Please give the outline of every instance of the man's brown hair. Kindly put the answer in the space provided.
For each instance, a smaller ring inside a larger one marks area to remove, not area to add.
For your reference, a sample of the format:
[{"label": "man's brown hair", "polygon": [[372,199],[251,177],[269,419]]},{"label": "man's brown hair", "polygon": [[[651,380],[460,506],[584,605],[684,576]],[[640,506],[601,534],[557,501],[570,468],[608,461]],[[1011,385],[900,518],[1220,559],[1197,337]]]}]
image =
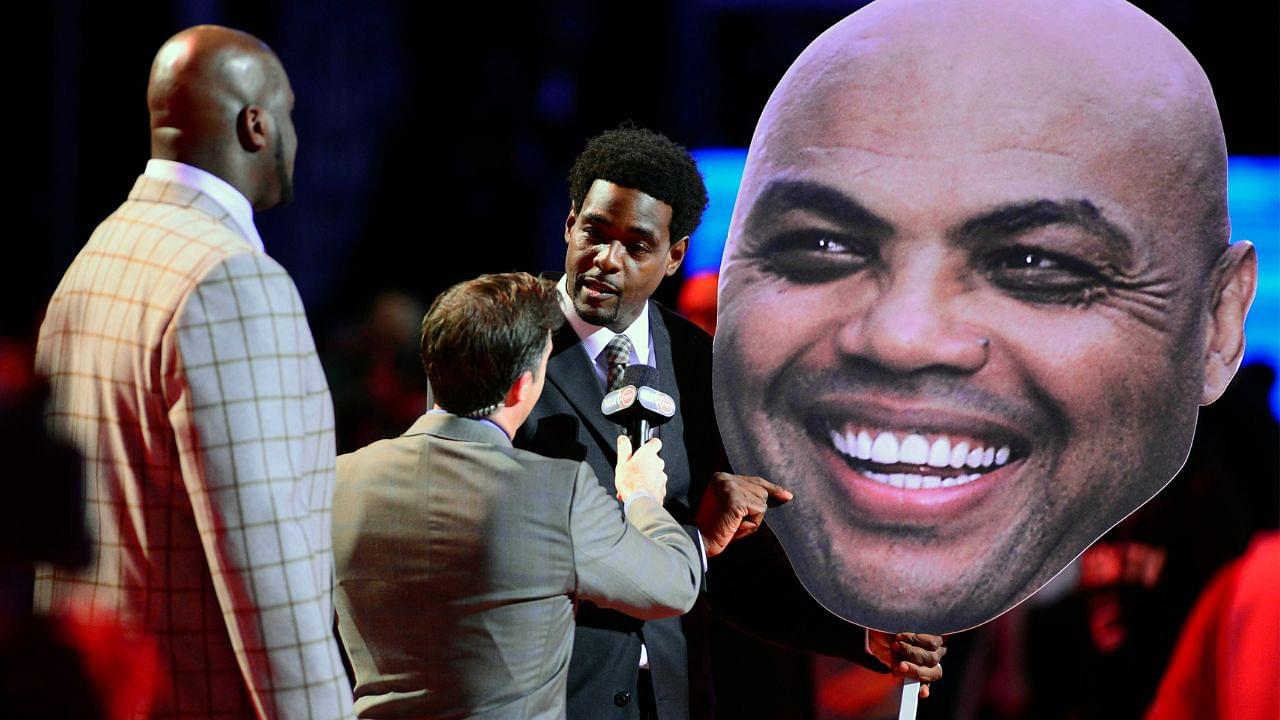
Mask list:
[{"label": "man's brown hair", "polygon": [[436,298],[422,322],[421,355],[436,402],[447,411],[460,416],[486,417],[499,407],[512,384],[526,371],[536,374],[549,332],[558,329],[564,318],[555,284],[524,273],[486,274],[451,287]]}]

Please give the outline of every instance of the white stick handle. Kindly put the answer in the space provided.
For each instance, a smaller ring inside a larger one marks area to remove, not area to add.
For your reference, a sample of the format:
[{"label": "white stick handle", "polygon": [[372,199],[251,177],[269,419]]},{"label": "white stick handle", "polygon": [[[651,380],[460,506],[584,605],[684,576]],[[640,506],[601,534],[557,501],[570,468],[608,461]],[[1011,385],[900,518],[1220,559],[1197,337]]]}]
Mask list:
[{"label": "white stick handle", "polygon": [[919,681],[909,680],[903,680],[902,693],[898,720],[915,720],[916,716],[920,683]]}]

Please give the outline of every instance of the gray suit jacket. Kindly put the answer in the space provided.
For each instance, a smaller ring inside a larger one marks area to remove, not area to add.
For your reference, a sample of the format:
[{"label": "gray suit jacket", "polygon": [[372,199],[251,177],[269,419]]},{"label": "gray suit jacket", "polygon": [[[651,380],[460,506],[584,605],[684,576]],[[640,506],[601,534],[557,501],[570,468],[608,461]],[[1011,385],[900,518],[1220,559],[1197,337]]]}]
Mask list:
[{"label": "gray suit jacket", "polygon": [[433,412],[423,416],[403,435],[339,457],[334,505],[335,602],[341,635],[356,675],[356,709],[361,718],[406,717],[561,718],[565,711],[565,684],[573,640],[575,599],[583,599],[645,619],[679,615],[693,606],[700,580],[700,556],[686,532],[651,498],[634,499],[624,520],[621,505],[606,493],[587,464],[547,458],[513,448],[504,433],[490,424]]}]

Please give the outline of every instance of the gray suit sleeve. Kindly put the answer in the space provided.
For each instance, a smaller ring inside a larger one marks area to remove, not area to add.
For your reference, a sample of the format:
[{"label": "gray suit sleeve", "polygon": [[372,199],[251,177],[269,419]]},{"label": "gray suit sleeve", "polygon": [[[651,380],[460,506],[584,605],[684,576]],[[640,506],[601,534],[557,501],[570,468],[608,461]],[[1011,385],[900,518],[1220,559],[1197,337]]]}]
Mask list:
[{"label": "gray suit sleeve", "polygon": [[643,496],[632,501],[624,521],[620,504],[608,495],[586,463],[580,463],[570,513],[570,530],[573,547],[577,598],[645,620],[681,615],[692,607],[698,595],[701,572],[700,554],[686,531],[653,499]]}]

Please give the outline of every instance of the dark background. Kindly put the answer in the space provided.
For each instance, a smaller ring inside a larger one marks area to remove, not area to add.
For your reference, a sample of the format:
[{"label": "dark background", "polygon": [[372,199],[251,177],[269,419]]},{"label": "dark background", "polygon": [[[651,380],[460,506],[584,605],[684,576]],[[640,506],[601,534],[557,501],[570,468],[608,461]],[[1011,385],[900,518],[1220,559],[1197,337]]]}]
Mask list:
[{"label": "dark background", "polygon": [[[295,277],[319,338],[341,323],[365,316],[376,293],[394,287],[427,301],[449,284],[486,271],[554,269],[562,265],[561,228],[568,206],[565,181],[569,164],[587,138],[626,119],[660,130],[688,147],[747,146],[762,104],[791,61],[815,36],[861,3],[703,0],[690,2],[598,3],[579,0],[528,2],[505,8],[486,3],[191,0],[165,3],[60,2],[50,6],[26,5],[29,19],[13,27],[17,56],[11,59],[10,148],[17,151],[17,264],[9,274],[21,299],[4,312],[6,335],[28,335],[59,276],[96,224],[122,201],[149,155],[145,87],[153,52],[177,29],[202,22],[221,22],[256,34],[277,50],[290,74],[298,98],[295,121],[300,137],[294,205],[265,213],[258,222],[268,249]],[[1280,14],[1275,4],[1165,0],[1137,4],[1167,25],[1202,62],[1216,90],[1232,154],[1278,154],[1277,38]]]}]

